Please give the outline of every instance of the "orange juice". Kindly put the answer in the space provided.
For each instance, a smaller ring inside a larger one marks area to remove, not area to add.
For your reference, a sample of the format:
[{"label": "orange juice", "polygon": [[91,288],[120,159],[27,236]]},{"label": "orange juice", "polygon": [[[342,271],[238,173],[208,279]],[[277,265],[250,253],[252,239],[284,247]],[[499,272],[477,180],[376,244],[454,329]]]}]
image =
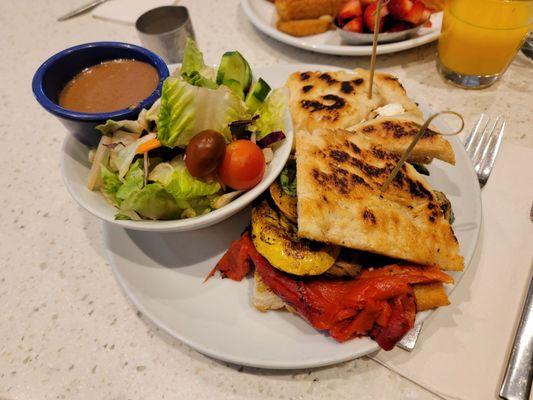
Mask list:
[{"label": "orange juice", "polygon": [[531,27],[533,12],[533,0],[446,0],[442,30],[438,45],[440,61],[446,68],[456,73],[465,75],[486,76],[495,75],[504,71],[518,50]]}]

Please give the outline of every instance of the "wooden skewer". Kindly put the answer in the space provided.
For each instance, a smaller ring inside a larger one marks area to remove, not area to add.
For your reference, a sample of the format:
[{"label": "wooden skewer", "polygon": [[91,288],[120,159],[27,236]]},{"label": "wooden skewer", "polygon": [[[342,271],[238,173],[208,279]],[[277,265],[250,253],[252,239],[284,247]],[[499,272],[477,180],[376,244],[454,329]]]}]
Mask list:
[{"label": "wooden skewer", "polygon": [[415,146],[419,140],[424,134],[433,120],[439,116],[446,114],[454,115],[458,117],[461,121],[461,125],[459,129],[455,132],[450,133],[446,133],[436,132],[438,134],[445,136],[451,136],[459,134],[463,130],[464,126],[464,120],[462,116],[458,113],[453,111],[443,111],[438,113],[431,115],[424,123],[420,128],[417,134],[416,134],[408,148],[407,148],[391,173],[380,188],[381,192],[385,191],[396,176],[399,171],[407,159],[411,154]]},{"label": "wooden skewer", "polygon": [[376,65],[377,52],[377,48],[379,32],[379,28],[381,17],[381,11],[384,4],[383,0],[378,0],[376,13],[375,16],[375,20],[373,42],[371,59],[370,70],[370,78],[368,92],[368,99],[372,99],[372,91],[374,78],[374,74]]}]

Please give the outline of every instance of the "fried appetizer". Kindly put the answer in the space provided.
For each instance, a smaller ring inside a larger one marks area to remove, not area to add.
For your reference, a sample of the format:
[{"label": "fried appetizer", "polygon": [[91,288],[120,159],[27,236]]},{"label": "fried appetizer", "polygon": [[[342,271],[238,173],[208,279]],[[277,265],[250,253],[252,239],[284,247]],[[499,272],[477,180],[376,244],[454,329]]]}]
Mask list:
[{"label": "fried appetizer", "polygon": [[280,21],[312,19],[316,19],[324,15],[334,16],[338,13],[345,1],[346,0],[276,0],[275,2],[276,10]]},{"label": "fried appetizer", "polygon": [[325,16],[315,19],[304,19],[300,20],[278,21],[276,24],[277,29],[283,32],[293,36],[300,37],[314,35],[322,33],[328,31],[332,26],[332,20],[330,16]]}]

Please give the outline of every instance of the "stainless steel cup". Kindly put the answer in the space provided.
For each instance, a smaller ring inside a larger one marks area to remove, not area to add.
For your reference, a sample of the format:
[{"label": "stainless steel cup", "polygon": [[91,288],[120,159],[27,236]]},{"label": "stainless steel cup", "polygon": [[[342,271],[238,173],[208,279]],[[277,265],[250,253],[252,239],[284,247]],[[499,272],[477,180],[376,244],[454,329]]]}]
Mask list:
[{"label": "stainless steel cup", "polygon": [[136,28],[141,41],[144,46],[158,54],[168,63],[177,63],[183,61],[183,52],[186,44],[186,40],[189,36],[194,39],[194,34],[192,25],[187,8],[182,6],[162,6],[148,11],[141,15],[136,22]]}]

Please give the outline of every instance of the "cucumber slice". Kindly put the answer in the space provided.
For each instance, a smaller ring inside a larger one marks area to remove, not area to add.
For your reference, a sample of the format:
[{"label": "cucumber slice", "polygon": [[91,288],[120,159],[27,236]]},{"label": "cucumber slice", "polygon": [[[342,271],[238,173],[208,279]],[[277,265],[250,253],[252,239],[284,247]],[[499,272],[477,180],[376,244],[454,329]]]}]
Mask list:
[{"label": "cucumber slice", "polygon": [[265,100],[272,88],[262,78],[258,78],[260,79],[253,85],[248,93],[246,98],[245,103],[250,112],[254,113]]},{"label": "cucumber slice", "polygon": [[227,87],[234,93],[241,98],[242,98],[243,93],[242,88],[242,83],[236,80],[232,79],[226,79],[223,84],[223,85]]},{"label": "cucumber slice", "polygon": [[238,51],[231,51],[223,54],[217,73],[216,82],[220,84],[230,87],[239,97],[243,98],[245,92],[249,89],[252,79],[252,74],[251,69],[248,63]]},{"label": "cucumber slice", "polygon": [[248,62],[243,58],[246,68],[245,67],[244,87],[244,91],[245,95],[249,91],[252,84],[253,76],[251,68]]}]

